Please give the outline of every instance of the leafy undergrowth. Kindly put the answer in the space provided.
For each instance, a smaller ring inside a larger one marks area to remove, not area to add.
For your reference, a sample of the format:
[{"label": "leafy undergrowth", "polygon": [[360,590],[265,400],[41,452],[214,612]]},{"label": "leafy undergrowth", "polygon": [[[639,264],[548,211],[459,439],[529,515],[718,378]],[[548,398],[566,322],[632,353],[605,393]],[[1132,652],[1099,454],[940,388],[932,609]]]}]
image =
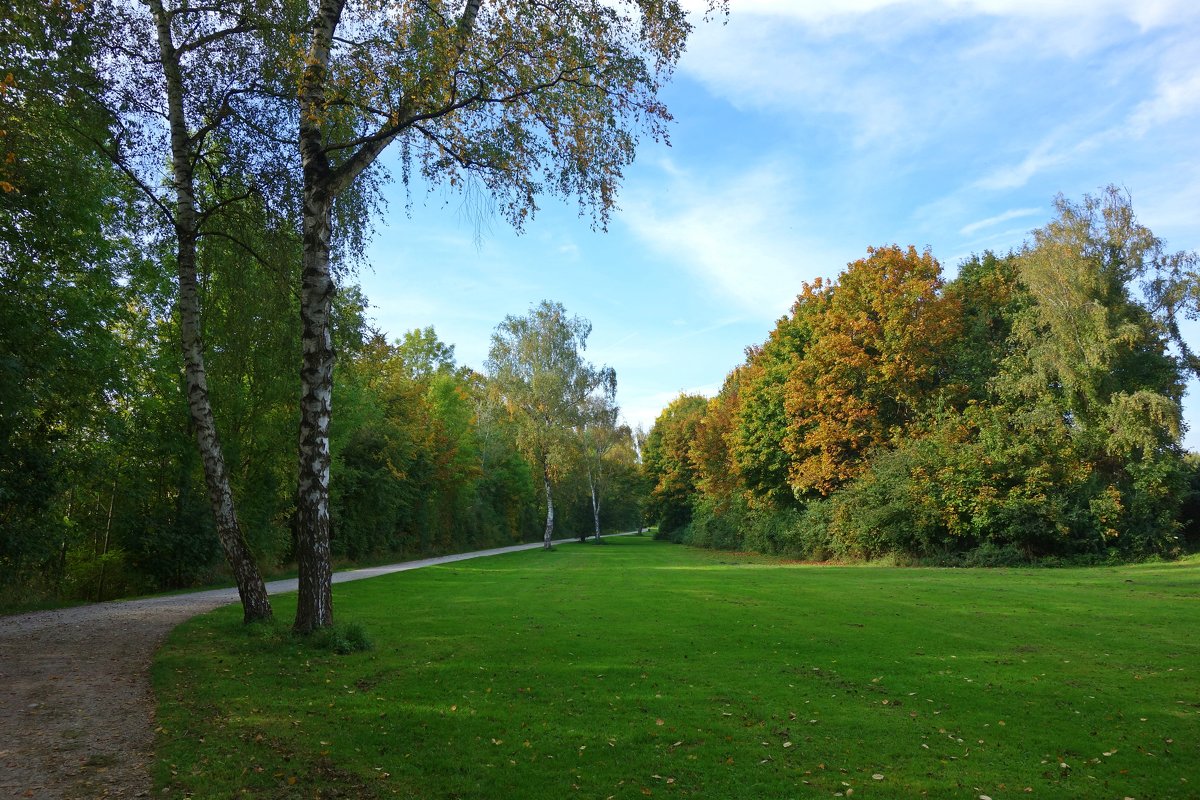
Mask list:
[{"label": "leafy undergrowth", "polygon": [[[157,657],[158,724],[157,797],[199,797],[609,798],[984,797],[1172,798],[1200,796],[1200,563],[1061,570],[940,570],[802,566],[625,537],[603,546],[572,545],[452,564],[334,587],[338,619],[363,625],[374,649],[342,656],[261,626],[242,627],[236,607],[201,617],[177,630]],[[280,597],[276,612],[286,620],[293,609]]]}]

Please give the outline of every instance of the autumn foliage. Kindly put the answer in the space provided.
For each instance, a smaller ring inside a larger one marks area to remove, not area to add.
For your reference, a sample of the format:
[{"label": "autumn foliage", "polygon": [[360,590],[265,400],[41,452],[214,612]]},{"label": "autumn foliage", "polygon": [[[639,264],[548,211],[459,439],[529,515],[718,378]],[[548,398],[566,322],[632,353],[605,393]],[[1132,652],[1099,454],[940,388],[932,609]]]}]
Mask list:
[{"label": "autumn foliage", "polygon": [[789,429],[784,448],[792,458],[789,479],[797,496],[813,493],[827,495],[861,471],[864,457],[871,449],[899,440],[928,404],[944,375],[948,344],[956,338],[960,327],[955,300],[941,296],[941,269],[930,253],[893,246],[868,250],[868,257],[850,264],[835,288],[804,286],[799,304],[824,295],[824,309],[812,319],[813,341],[788,378],[784,397]]},{"label": "autumn foliage", "polygon": [[1058,216],[1016,254],[971,256],[948,282],[932,253],[893,245],[870,249],[835,279],[804,284],[791,310],[731,373],[716,398],[681,397],[660,419],[650,437],[671,453],[646,462],[663,498],[670,486],[670,518],[662,518],[673,538],[701,545],[766,550],[810,557],[868,558],[886,554],[959,563],[1003,563],[1045,556],[1103,558],[1178,551],[1194,533],[1188,516],[1195,465],[1182,457],[1181,398],[1191,352],[1179,338],[1174,316],[1185,309],[1194,254],[1170,254],[1133,216],[1127,196],[1111,189],[1078,205],[1058,198]]}]

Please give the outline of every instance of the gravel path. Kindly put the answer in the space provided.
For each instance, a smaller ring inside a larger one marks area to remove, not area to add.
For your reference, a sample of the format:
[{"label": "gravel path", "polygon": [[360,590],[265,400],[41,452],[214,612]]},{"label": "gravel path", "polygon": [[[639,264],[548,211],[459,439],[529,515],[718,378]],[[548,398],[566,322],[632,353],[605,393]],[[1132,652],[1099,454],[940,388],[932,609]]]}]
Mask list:
[{"label": "gravel path", "polygon": [[[153,758],[154,699],[147,674],[155,651],[172,628],[193,616],[238,600],[233,588],[164,597],[112,602],[0,618],[0,798],[131,798],[152,796],[149,768]],[[336,573],[334,583],[364,579],[420,567],[541,547],[540,542]],[[270,594],[297,590],[295,579],[268,583]]]}]

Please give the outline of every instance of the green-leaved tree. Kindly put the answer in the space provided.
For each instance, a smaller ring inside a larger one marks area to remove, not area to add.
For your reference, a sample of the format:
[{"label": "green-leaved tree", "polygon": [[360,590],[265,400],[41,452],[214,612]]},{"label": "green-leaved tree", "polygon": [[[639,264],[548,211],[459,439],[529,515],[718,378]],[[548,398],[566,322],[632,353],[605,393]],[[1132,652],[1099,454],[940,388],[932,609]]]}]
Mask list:
[{"label": "green-leaved tree", "polygon": [[592,325],[580,317],[568,317],[562,304],[543,301],[523,317],[507,316],[494,332],[486,366],[494,399],[506,409],[516,424],[518,446],[536,471],[544,489],[546,505],[544,547],[550,550],[554,526],[553,485],[574,461],[576,448],[575,431],[580,424],[587,400],[609,371],[596,369],[582,357]]},{"label": "green-leaved tree", "polygon": [[292,3],[296,30],[290,38],[278,40],[280,84],[272,94],[293,103],[302,188],[303,263],[301,301],[303,348],[298,530],[299,594],[295,629],[305,631],[332,624],[328,502],[334,351],[329,331],[330,305],[335,288],[331,265],[338,200],[369,173],[381,153],[394,142],[401,148],[403,177],[416,170],[428,184],[460,189],[488,198],[517,229],[537,210],[537,197],[546,193],[573,198],[601,227],[607,222],[624,169],[632,162],[640,135],[664,139],[669,115],[659,96],[660,85],[671,75],[692,27],[680,0],[390,0],[384,3],[313,0]]}]

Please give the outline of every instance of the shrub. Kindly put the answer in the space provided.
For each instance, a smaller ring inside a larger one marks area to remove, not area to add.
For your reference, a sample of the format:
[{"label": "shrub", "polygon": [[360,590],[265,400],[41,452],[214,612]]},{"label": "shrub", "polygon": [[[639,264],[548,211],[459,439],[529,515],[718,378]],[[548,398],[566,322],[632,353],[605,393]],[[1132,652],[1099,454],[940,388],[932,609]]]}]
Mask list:
[{"label": "shrub", "polygon": [[356,652],[370,651],[374,646],[362,624],[355,622],[318,629],[308,636],[309,644],[318,649],[331,651],[340,655],[346,655]]},{"label": "shrub", "polygon": [[739,550],[743,548],[742,528],[745,521],[745,513],[742,503],[722,504],[714,498],[701,495],[695,504],[692,521],[689,526],[688,543],[700,547],[725,550]]}]

